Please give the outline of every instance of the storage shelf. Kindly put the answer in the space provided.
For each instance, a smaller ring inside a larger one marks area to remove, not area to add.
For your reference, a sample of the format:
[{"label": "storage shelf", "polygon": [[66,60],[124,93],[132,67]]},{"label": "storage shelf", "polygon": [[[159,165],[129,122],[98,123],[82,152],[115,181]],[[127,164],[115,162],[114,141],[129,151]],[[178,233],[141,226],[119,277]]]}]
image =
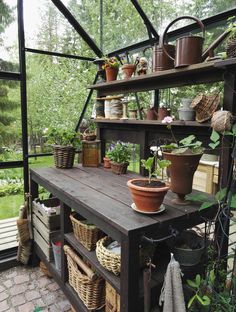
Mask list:
[{"label": "storage shelf", "polygon": [[64,235],[66,240],[79,254],[87,259],[91,265],[95,268],[97,272],[115,288],[118,293],[120,293],[120,278],[116,276],[112,273],[107,270],[101,265],[97,259],[95,251],[88,251],[75,237],[73,233],[69,233]]},{"label": "storage shelf", "polygon": [[102,96],[103,95],[121,93],[125,93],[136,92],[167,88],[174,87],[197,84],[204,83],[211,83],[221,81],[223,80],[224,64],[229,67],[228,61],[210,61],[212,62],[207,62],[196,64],[191,65],[187,67],[176,69],[172,69],[159,72],[154,72],[146,75],[138,76],[128,79],[117,80],[110,82],[100,83],[93,85],[88,86],[89,90],[90,89],[101,91]]}]

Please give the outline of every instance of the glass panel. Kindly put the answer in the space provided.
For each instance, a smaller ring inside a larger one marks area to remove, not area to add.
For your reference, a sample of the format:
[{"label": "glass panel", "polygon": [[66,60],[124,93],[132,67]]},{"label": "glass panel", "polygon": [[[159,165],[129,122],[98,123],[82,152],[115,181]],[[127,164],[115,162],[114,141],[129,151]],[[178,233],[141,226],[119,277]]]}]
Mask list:
[{"label": "glass panel", "polygon": [[0,70],[7,71],[19,71],[18,67],[19,62],[18,57],[18,42],[17,19],[17,10],[16,8],[17,0],[6,0],[1,2],[1,6],[0,29]]},{"label": "glass panel", "polygon": [[5,161],[22,160],[22,153],[21,136],[22,138],[21,123],[20,98],[19,82],[12,81],[0,80],[0,161]]},{"label": "glass panel", "polygon": [[[88,62],[81,62],[77,60],[38,55],[31,55],[27,60],[28,79],[27,83],[28,97],[28,123],[29,143],[30,153],[35,153],[35,151],[45,152],[49,150],[45,143],[45,133],[48,128],[53,127],[64,127],[74,129],[77,124],[80,114],[85,102],[88,93],[87,86],[92,83],[95,75],[96,66]],[[89,105],[89,111],[92,111],[92,105]]]},{"label": "glass panel", "polygon": [[96,57],[93,52],[74,29],[51,1],[47,0],[40,1],[34,0],[24,0],[24,11],[26,47],[55,52],[72,54],[90,57]]}]

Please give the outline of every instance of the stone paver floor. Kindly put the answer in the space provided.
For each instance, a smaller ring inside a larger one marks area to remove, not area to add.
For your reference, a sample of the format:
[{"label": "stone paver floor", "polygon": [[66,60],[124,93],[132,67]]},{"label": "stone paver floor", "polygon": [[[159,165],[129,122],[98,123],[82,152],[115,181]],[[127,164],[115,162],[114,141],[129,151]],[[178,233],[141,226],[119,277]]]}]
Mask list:
[{"label": "stone paver floor", "polygon": [[21,266],[16,267],[2,272],[0,272],[0,312],[34,312],[38,311],[47,312],[59,312],[70,311],[71,306],[56,282],[51,278],[49,278],[42,273],[39,267],[34,268]]}]

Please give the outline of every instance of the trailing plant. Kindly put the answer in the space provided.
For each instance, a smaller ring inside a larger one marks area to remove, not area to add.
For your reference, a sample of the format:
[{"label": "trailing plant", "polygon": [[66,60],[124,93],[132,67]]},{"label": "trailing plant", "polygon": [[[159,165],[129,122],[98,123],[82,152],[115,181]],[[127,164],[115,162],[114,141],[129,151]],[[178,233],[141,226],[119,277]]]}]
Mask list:
[{"label": "trailing plant", "polygon": [[110,147],[106,155],[108,156],[111,161],[118,163],[126,163],[130,161],[132,150],[132,145],[129,143],[125,143],[121,141],[119,141],[111,143]]}]

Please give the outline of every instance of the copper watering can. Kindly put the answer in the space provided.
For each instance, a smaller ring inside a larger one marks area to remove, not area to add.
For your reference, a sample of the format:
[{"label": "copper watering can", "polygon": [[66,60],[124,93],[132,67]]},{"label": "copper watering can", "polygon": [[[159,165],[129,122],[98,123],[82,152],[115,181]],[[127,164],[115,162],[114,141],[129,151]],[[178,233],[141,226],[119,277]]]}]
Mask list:
[{"label": "copper watering can", "polygon": [[[163,49],[167,56],[175,62],[175,68],[177,68],[187,66],[192,64],[199,63],[202,61],[202,52],[205,32],[205,28],[203,24],[198,18],[190,16],[183,16],[177,18],[168,25],[163,34],[162,40],[162,44]],[[169,29],[173,24],[182,19],[191,19],[197,22],[202,32],[203,37],[199,36],[185,36],[177,39],[176,42],[176,51],[175,58],[174,58],[170,55],[165,47],[165,43],[164,45],[166,34]]]}]

